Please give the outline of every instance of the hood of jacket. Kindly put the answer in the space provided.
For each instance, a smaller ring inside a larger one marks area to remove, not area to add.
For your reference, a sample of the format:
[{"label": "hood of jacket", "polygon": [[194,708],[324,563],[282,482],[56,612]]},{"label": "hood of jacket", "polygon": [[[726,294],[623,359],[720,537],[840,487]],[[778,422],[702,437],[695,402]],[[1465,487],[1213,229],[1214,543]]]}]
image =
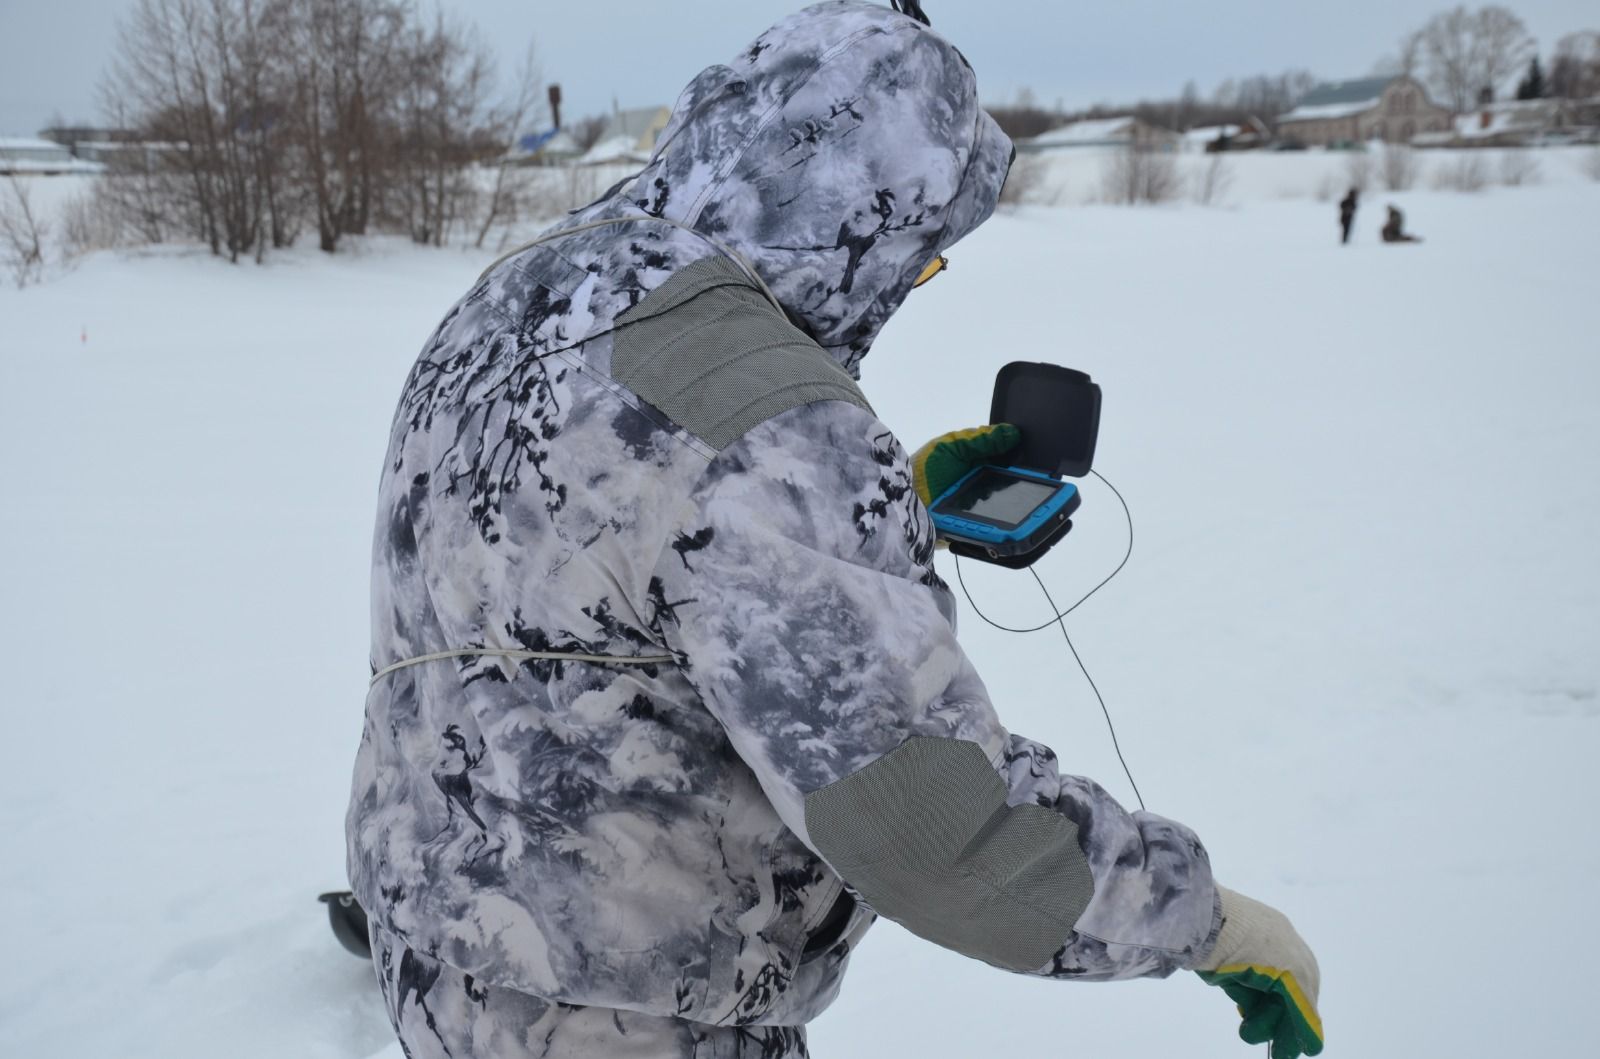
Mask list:
[{"label": "hood of jacket", "polygon": [[[681,95],[649,165],[605,198],[572,215],[558,230],[612,217],[667,218],[735,250],[756,269],[794,321],[853,375],[886,321],[901,306],[921,270],[993,214],[1014,154],[1012,144],[979,103],[974,71],[956,48],[924,24],[883,5],[836,1],[811,6],[769,28],[729,64],[710,67],[695,77]],[[709,244],[690,249],[694,235],[662,226],[654,261],[641,252],[639,224],[574,237],[632,249],[633,253],[583,255],[634,276],[676,248],[676,266],[717,251]],[[592,305],[591,320],[612,315]]]}]

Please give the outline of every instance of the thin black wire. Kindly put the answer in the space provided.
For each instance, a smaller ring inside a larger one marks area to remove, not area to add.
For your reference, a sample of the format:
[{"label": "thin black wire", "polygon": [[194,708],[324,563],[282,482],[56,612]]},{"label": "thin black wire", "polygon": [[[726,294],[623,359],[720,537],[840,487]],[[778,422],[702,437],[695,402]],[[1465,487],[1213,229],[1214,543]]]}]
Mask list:
[{"label": "thin black wire", "polygon": [[[1142,796],[1121,749],[1116,730],[1106,703],[1096,684],[1083,662],[1066,628],[1063,617],[1057,619],[1062,633],[1073,656],[1079,667],[1095,694],[1107,722],[1114,748],[1125,774],[1132,787],[1141,810],[1146,809]],[[1053,611],[1055,605],[1044,583],[1035,570],[1030,567],[1029,571],[1034,577]]]},{"label": "thin black wire", "polygon": [[960,557],[956,557],[957,579],[969,604],[982,620],[999,630],[1015,633],[1037,632],[1055,625],[1059,625],[1071,653],[1094,693],[1105,717],[1116,754],[1142,810],[1146,808],[1142,796],[1121,749],[1115,726],[1104,698],[1073,644],[1064,619],[1102,589],[1124,569],[1133,554],[1134,528],[1130,510],[1125,499],[1112,483],[1097,472],[1091,471],[1094,476],[1102,481],[1117,497],[1123,508],[1128,527],[1128,543],[1126,552],[1115,570],[1066,611],[1058,611],[1046,586],[1032,566],[1029,571],[1037,582],[1055,616],[1050,621],[1032,629],[1015,629],[1000,625],[989,618],[976,606],[962,576]]},{"label": "thin black wire", "polygon": [[1116,496],[1123,508],[1128,527],[1128,540],[1126,552],[1117,567],[1102,581],[1066,610],[1058,613],[1051,619],[1038,626],[1030,628],[1013,628],[999,624],[988,617],[973,603],[962,574],[960,558],[956,556],[956,569],[958,580],[974,611],[985,622],[1002,631],[1023,634],[1038,632],[1050,628],[1080,607],[1103,588],[1123,570],[1131,558],[1134,546],[1134,528],[1130,510],[1126,501],[1116,487],[1096,471],[1090,471],[1092,475],[1102,481]]}]

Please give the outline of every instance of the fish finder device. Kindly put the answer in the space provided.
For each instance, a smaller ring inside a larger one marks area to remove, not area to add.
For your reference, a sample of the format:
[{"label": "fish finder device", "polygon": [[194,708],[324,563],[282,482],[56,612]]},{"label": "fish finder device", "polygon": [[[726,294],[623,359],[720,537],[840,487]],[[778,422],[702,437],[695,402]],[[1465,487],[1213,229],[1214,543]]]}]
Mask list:
[{"label": "fish finder device", "polygon": [[1023,441],[1008,455],[1008,466],[986,465],[973,470],[933,502],[930,509],[938,536],[958,555],[1014,569],[1030,567],[1068,534],[1082,499],[1075,484],[1061,479],[1087,475],[1092,469],[1101,409],[1101,389],[1084,373],[1050,364],[1018,362],[1007,365],[998,375],[991,407],[990,423],[1010,423],[1019,429]]}]

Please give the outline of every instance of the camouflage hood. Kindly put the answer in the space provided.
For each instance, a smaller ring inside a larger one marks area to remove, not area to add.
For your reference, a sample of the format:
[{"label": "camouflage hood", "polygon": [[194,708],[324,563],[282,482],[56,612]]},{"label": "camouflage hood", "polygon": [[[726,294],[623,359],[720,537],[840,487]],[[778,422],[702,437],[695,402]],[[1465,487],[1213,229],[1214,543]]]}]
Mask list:
[{"label": "camouflage hood", "polygon": [[[807,8],[770,28],[730,64],[710,67],[695,78],[681,95],[651,163],[615,194],[574,215],[562,228],[609,217],[656,216],[686,224],[734,249],[752,263],[796,323],[852,373],[925,266],[992,215],[1013,156],[1012,144],[979,104],[974,72],[959,51],[928,27],[887,7],[861,2],[828,2]],[[598,240],[638,243],[637,227],[604,230]],[[695,241],[687,232],[661,237],[666,243]],[[685,247],[682,254],[704,256],[710,249]]]}]

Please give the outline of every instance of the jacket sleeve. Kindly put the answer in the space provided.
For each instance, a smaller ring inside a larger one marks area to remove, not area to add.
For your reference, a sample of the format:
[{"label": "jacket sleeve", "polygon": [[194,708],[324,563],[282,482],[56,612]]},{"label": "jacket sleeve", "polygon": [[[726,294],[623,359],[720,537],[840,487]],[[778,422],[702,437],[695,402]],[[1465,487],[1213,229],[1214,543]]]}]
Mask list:
[{"label": "jacket sleeve", "polygon": [[1098,784],[1061,773],[1050,748],[1005,731],[954,632],[954,597],[933,571],[934,539],[930,516],[914,492],[907,453],[871,412],[839,401],[795,408],[755,428],[715,457],[687,500],[655,567],[650,592],[662,635],[786,824],[876,910],[925,938],[1008,970],[1047,976],[1103,980],[1166,975],[1199,959],[1213,944],[1220,917],[1207,853],[1189,829],[1153,814],[1125,812]]}]

